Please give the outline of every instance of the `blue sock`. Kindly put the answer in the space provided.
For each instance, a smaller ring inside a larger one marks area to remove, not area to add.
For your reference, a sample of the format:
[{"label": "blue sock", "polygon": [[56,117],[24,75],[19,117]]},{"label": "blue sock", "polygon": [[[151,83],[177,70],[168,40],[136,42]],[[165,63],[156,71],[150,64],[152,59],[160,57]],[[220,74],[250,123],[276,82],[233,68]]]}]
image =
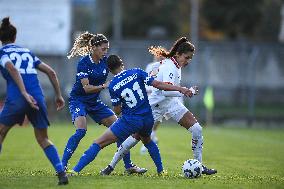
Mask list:
[{"label": "blue sock", "polygon": [[93,161],[101,149],[99,145],[95,143],[93,143],[89,148],[88,150],[84,152],[84,153],[77,164],[73,169],[74,171],[79,172],[92,161]]},{"label": "blue sock", "polygon": [[[125,169],[127,169],[133,166],[133,165],[130,158],[130,152],[128,152],[123,158]],[[117,143],[117,147],[119,147],[123,142],[124,141],[118,140]]]},{"label": "blue sock", "polygon": [[62,159],[63,168],[64,167],[66,167],[69,160],[73,154],[77,147],[81,139],[85,136],[86,132],[86,129],[77,129],[74,135],[71,136],[68,141],[66,145]]},{"label": "blue sock", "polygon": [[2,145],[2,144],[0,144],[0,153],[1,155]]},{"label": "blue sock", "polygon": [[157,168],[157,172],[160,173],[162,170],[163,172],[163,167],[162,163],[159,149],[155,142],[154,142],[151,140],[152,141],[147,144],[145,144],[145,146],[148,150],[149,153]]},{"label": "blue sock", "polygon": [[55,169],[57,173],[63,172],[64,170],[58,154],[57,150],[54,145],[51,145],[49,146],[45,148],[44,147],[44,151],[47,157],[52,164]]}]

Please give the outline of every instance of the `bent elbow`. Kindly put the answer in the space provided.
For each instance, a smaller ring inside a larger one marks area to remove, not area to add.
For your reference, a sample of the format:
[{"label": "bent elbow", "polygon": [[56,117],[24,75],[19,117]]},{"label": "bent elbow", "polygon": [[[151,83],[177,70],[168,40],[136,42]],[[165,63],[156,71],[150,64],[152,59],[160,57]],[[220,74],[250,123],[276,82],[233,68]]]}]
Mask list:
[{"label": "bent elbow", "polygon": [[52,78],[57,78],[57,75],[55,71],[54,70],[50,70],[48,73],[49,77]]}]

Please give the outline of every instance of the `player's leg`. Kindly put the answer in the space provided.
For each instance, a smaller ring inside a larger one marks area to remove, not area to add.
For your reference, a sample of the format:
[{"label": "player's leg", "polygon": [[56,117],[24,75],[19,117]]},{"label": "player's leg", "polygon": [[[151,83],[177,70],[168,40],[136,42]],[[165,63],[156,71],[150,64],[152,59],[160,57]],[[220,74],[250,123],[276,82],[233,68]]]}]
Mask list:
[{"label": "player's leg", "polygon": [[59,185],[63,185],[68,184],[68,179],[58,153],[56,148],[53,144],[48,138],[48,136],[47,129],[49,125],[49,121],[47,117],[47,110],[45,102],[43,98],[42,97],[38,97],[37,99],[36,97],[37,105],[39,106],[39,110],[35,110],[30,107],[28,108],[26,113],[28,118],[33,126],[36,139],[38,143],[44,151],[44,152],[46,156],[49,160],[57,173],[59,181],[58,183]]},{"label": "player's leg", "polygon": [[[196,159],[200,162],[202,163],[202,155],[203,141],[202,128],[195,118],[191,112],[187,111],[183,116],[178,123],[189,131],[192,135],[192,149],[194,157],[194,159]],[[217,173],[217,171],[213,169],[209,169],[203,165],[203,169],[202,173],[205,174],[209,175]]]},{"label": "player's leg", "polygon": [[[89,115],[98,123],[100,123],[106,126],[106,127],[110,127],[117,119],[117,118],[112,110],[107,106],[104,103],[100,102],[102,103],[98,103],[94,113],[90,112]],[[139,172],[140,174],[141,170],[143,173],[145,169],[144,168],[140,168],[133,164],[130,158],[130,151],[123,156],[124,165],[126,170],[130,169],[134,171],[135,172]],[[118,147],[122,144],[123,140],[119,139],[117,141],[117,147],[120,148]]]},{"label": "player's leg", "polygon": [[[163,104],[155,104],[151,106],[152,112],[154,119],[154,124],[151,134],[151,138],[157,145],[158,139],[157,141],[156,131],[161,123],[162,123],[162,121],[166,112],[167,108],[163,108]],[[146,154],[147,150],[147,149],[143,144],[140,150],[140,154]]]},{"label": "player's leg", "polygon": [[53,144],[48,138],[47,132],[47,128],[34,128],[34,131],[36,139],[38,143],[44,151],[46,156],[49,160],[53,166],[57,173],[59,180],[58,184],[61,185],[69,184],[68,183],[68,179],[65,172],[63,167],[58,153],[56,148]]},{"label": "player's leg", "polygon": [[2,145],[10,129],[16,124],[22,125],[24,121],[25,117],[25,111],[27,103],[27,101],[23,98],[19,98],[17,99],[9,100],[5,101],[4,107],[3,108],[0,114],[0,152],[1,154],[2,146]]},{"label": "player's leg", "polygon": [[[118,148],[115,154],[114,155],[112,160],[108,166],[102,170],[100,172],[101,175],[109,175],[115,168],[118,162],[127,154],[129,154],[129,150],[137,144],[140,140],[140,136],[138,135],[132,135],[134,136],[129,136]],[[140,168],[136,166],[134,167],[132,167],[125,170],[128,170],[130,174],[135,172],[136,173],[142,173],[146,172],[147,170],[144,168]],[[130,172],[130,170],[134,170],[134,172]],[[139,169],[140,170],[136,170],[136,168]],[[142,171],[143,169],[143,172]]]},{"label": "player's leg", "polygon": [[159,149],[156,143],[153,140],[152,141],[150,136],[153,128],[154,123],[154,119],[153,116],[149,115],[150,116],[145,116],[143,120],[144,125],[139,132],[139,133],[141,140],[145,146],[147,148],[150,155],[155,164],[157,169],[157,173],[159,174],[163,172],[163,167]]},{"label": "player's leg", "polygon": [[64,152],[62,158],[62,163],[65,169],[67,169],[68,162],[77,148],[82,138],[86,135],[87,129],[87,122],[86,117],[87,113],[85,110],[85,105],[79,101],[71,98],[69,100],[69,109],[72,116],[72,121],[76,129],[75,133],[69,138],[64,150]]},{"label": "player's leg", "polygon": [[[178,99],[173,99],[167,104],[165,104],[163,108],[165,108],[168,110],[166,114],[177,122],[183,127],[187,129],[192,136],[192,149],[194,157],[194,159],[196,159],[202,163],[202,153],[203,143],[202,128],[193,115]],[[209,170],[202,173],[206,174],[215,174],[217,171],[213,169],[207,169],[204,165],[204,170]]]},{"label": "player's leg", "polygon": [[0,153],[1,155],[2,145],[7,134],[12,127],[10,127],[0,123]]},{"label": "player's leg", "polygon": [[[161,123],[162,122],[158,121],[156,123],[155,121],[151,134],[151,136],[150,136],[153,141],[157,144],[158,144],[158,138],[156,134],[157,130]],[[144,145],[143,143],[140,150],[140,154],[146,154],[147,150],[147,149]]]},{"label": "player's leg", "polygon": [[[117,117],[113,115],[114,116],[111,116],[107,118],[102,119],[102,124],[106,126],[106,127],[110,127],[117,119]],[[124,163],[126,169],[132,166],[132,163],[130,157],[130,153],[128,150],[124,155],[123,157],[122,155]],[[117,142],[117,147],[119,148],[121,145],[123,141],[119,140]]]},{"label": "player's leg", "polygon": [[[135,133],[140,130],[140,129],[143,125],[143,119],[140,118],[142,117],[134,118],[136,117],[126,118],[123,116],[116,122],[110,128],[114,134],[115,135],[117,136],[118,140],[124,141],[118,149],[110,165],[109,165],[104,169],[101,172],[102,175],[108,175],[112,172],[116,165],[123,156],[129,152],[130,148],[131,148],[137,144],[139,140],[139,135],[137,139],[133,138],[135,137],[129,136],[133,133]],[[125,172],[129,174],[136,173],[140,173],[140,174],[144,173],[148,170],[144,168],[140,168],[135,165],[125,170]]]},{"label": "player's leg", "polygon": [[156,133],[158,128],[159,128],[159,127],[161,123],[162,122],[156,121],[158,122],[155,122],[153,127],[151,135],[151,139],[157,144],[158,142],[158,138]]},{"label": "player's leg", "polygon": [[0,154],[1,152],[3,143],[7,134],[12,127],[16,124],[18,124],[22,125],[23,122],[25,117],[25,110],[27,103],[25,99],[16,99],[13,101],[6,101],[2,110],[0,114]]},{"label": "player's leg", "polygon": [[[172,99],[171,101],[166,104],[165,104],[160,108],[167,109],[167,115],[177,122],[183,127],[187,129],[192,135],[192,148],[194,156],[194,159],[196,159],[201,162],[202,162],[202,148],[203,142],[202,131],[202,127],[200,126],[195,118],[191,112],[177,99]],[[196,125],[193,124],[197,123],[196,124]]]},{"label": "player's leg", "polygon": [[187,129],[192,135],[192,149],[194,157],[194,159],[196,159],[200,162],[202,163],[202,153],[203,143],[202,128],[195,118],[191,112],[187,111],[179,121],[178,123],[183,127]]},{"label": "player's leg", "polygon": [[147,149],[151,157],[155,164],[157,169],[157,173],[159,174],[163,172],[164,169],[163,168],[162,162],[159,149],[156,143],[152,140],[151,140],[150,136],[146,137],[141,137],[141,141],[142,141],[144,145]]},{"label": "player's leg", "polygon": [[72,169],[77,173],[78,173],[86,166],[95,159],[100,150],[108,145],[117,141],[117,138],[110,129],[107,129],[103,135],[96,140],[94,142],[89,148],[90,149],[86,150],[75,167]]},{"label": "player's leg", "polygon": [[[89,148],[83,155],[80,159],[76,166],[73,169],[73,173],[71,170],[71,175],[76,175],[87,165],[92,161],[93,161],[101,149],[110,144],[117,141],[118,139],[117,135],[118,136],[121,136],[121,138],[126,138],[124,137],[125,135],[129,136],[129,132],[125,129],[126,125],[124,121],[121,119],[116,122],[108,129],[105,132],[100,138],[94,141],[94,142]],[[114,169],[112,168],[111,168],[109,174]]]},{"label": "player's leg", "polygon": [[80,116],[76,118],[74,122],[74,126],[76,127],[76,130],[74,134],[69,138],[65,148],[64,151],[62,158],[62,163],[65,169],[67,168],[68,162],[77,148],[81,140],[85,135],[87,130],[87,121],[85,116]]}]

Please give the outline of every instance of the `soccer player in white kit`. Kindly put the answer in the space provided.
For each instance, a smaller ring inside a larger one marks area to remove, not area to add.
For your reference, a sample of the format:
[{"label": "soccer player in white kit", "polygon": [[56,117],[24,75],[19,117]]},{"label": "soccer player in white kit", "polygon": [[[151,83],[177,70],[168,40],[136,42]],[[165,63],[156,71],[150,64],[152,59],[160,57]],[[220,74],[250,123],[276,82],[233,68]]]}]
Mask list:
[{"label": "soccer player in white kit", "polygon": [[[154,89],[148,98],[152,109],[155,122],[161,121],[165,116],[173,119],[180,125],[188,130],[188,131],[192,136],[192,148],[194,159],[196,159],[202,163],[202,153],[203,143],[202,128],[194,116],[181,102],[178,98],[182,96],[180,92],[165,91]],[[160,81],[174,85],[180,85],[181,77],[181,68],[182,68],[188,65],[194,54],[195,49],[193,44],[190,43],[186,37],[182,37],[176,41],[169,52],[165,49],[161,47],[150,47],[149,52],[156,56],[161,56],[165,58],[161,63],[156,79]],[[114,168],[120,159],[134,146],[140,141],[132,136],[130,136],[122,143],[112,160],[110,164],[103,170],[101,172],[102,175],[107,175],[112,172],[106,169],[110,167]],[[201,174],[211,175],[217,173],[217,170],[208,168],[204,165],[202,165],[203,169]],[[191,88],[192,92],[194,95],[198,94],[198,88],[195,86]]]}]

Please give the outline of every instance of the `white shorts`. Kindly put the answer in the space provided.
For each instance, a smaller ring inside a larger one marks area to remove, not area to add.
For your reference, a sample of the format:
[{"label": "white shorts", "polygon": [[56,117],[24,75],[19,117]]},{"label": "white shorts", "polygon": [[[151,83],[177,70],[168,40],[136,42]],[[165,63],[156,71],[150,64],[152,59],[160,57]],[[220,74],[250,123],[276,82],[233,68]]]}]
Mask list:
[{"label": "white shorts", "polygon": [[189,111],[182,103],[178,98],[174,98],[170,100],[165,100],[162,102],[151,106],[153,114],[154,120],[155,122],[160,121],[158,122],[162,122],[163,117],[167,120],[171,118],[177,122],[179,122],[181,119],[185,114],[185,113]]}]

